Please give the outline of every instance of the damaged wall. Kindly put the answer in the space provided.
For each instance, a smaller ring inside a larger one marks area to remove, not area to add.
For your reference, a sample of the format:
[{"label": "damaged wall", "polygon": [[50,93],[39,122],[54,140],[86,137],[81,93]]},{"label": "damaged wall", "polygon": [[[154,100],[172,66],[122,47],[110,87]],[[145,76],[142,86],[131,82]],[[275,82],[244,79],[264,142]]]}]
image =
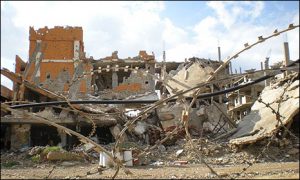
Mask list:
[{"label": "damaged wall", "polygon": [[[50,29],[47,27],[34,30],[33,27],[30,27],[30,32],[29,41],[30,39],[29,56],[30,58],[24,73],[24,78],[29,81],[41,86],[42,87],[55,92],[65,92],[69,90],[69,85],[76,73],[76,68],[78,68],[76,61],[82,61],[79,59],[85,57],[83,41],[83,32],[81,27],[65,27],[55,26],[54,28]],[[75,87],[77,88],[79,87],[81,93],[84,93],[90,90],[90,79],[82,80],[80,85]],[[84,70],[88,69],[87,71],[88,73],[92,67],[88,65],[85,65]]]},{"label": "damaged wall", "polygon": [[155,91],[155,81],[153,77],[155,72],[155,59],[154,55],[149,55],[144,51],[140,51],[138,56],[132,58],[128,57],[127,59],[120,59],[117,54],[119,52],[115,51],[112,55],[97,61],[93,64],[95,72],[93,76],[94,86],[96,89],[95,91],[98,97],[104,99],[124,99],[133,96],[146,93]]},{"label": "damaged wall", "polygon": [[[189,116],[189,124],[190,130],[193,135],[199,135],[202,127],[205,133],[223,133],[230,129],[229,128],[228,122],[225,118],[224,114],[220,111],[216,105],[212,104],[204,104],[197,101],[195,102],[196,106],[190,109]],[[179,103],[172,104],[168,103],[170,104],[162,106],[158,110],[158,115],[164,129],[168,129],[179,125],[182,117],[182,113],[184,109],[184,105],[182,103],[178,104]],[[226,112],[226,104],[216,104],[221,108],[223,112]]]},{"label": "damaged wall", "polygon": [[[173,95],[177,92],[181,90],[186,90],[197,85],[198,84],[206,81],[210,75],[212,73],[213,73],[216,68],[218,68],[221,63],[217,61],[208,60],[196,58],[190,58],[188,62],[179,66],[178,66],[177,70],[173,70],[169,72],[169,77],[167,77],[165,81],[169,86],[166,87],[170,94]],[[223,79],[226,75],[227,69],[225,69],[221,72]],[[184,96],[191,96],[195,91],[195,90],[184,94]],[[202,92],[208,90],[204,88],[203,88]]]},{"label": "damaged wall", "polygon": [[79,46],[77,51],[80,53],[84,53],[83,38],[83,32],[81,27],[68,27],[54,26],[56,27],[49,29],[48,27],[37,29],[39,30],[34,30],[33,27],[30,27],[29,36],[30,43],[29,50],[29,57],[32,57],[34,53],[36,50],[37,43],[35,42],[40,41],[47,46],[42,52],[43,52],[44,59],[53,59],[57,60],[68,59],[73,59],[74,57],[74,41],[79,41],[78,47]]},{"label": "damaged wall", "polygon": [[[265,137],[270,137],[278,128],[280,124],[276,119],[276,115],[272,111],[272,110],[259,101],[255,101],[254,105],[252,106],[250,114],[244,117],[238,125],[238,131],[230,137],[230,143],[235,144],[245,144],[254,142]],[[261,98],[264,103],[269,103],[271,107],[276,111],[278,107],[279,101],[281,101],[279,110],[279,114],[284,117],[280,118],[284,125],[288,124],[299,111],[299,79],[290,84],[289,86],[286,82],[284,85],[278,85],[280,82],[273,85],[267,87],[262,91]],[[286,92],[283,91],[288,86]],[[284,96],[282,98],[281,95],[284,93]]]}]

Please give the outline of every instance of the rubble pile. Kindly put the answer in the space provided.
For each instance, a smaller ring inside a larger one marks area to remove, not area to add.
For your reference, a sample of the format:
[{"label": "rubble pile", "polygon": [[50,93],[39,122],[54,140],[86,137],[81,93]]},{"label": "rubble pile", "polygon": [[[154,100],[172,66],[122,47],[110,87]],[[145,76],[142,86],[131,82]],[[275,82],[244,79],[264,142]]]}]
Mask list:
[{"label": "rubble pile", "polygon": [[[268,139],[260,140],[255,143],[241,148],[237,148],[226,143],[220,143],[212,142],[207,139],[192,139],[192,143],[196,150],[193,149],[189,142],[183,138],[177,140],[174,145],[168,146],[160,145],[155,149],[146,155],[139,157],[138,156],[148,145],[132,142],[123,143],[120,148],[134,151],[133,152],[133,158],[138,160],[133,164],[136,166],[168,166],[177,165],[181,166],[187,164],[201,164],[202,162],[201,157],[205,158],[207,163],[218,166],[230,166],[242,164],[272,162],[290,162],[299,160],[299,142],[285,138],[275,138],[271,143],[266,152],[260,157],[256,159],[268,142]],[[23,152],[1,152],[1,166],[11,163],[15,163],[14,166],[34,166],[37,164],[47,164],[51,163],[66,164],[69,162],[74,165],[76,161],[83,163],[98,163],[99,159],[99,154],[92,151],[86,153],[83,148],[77,147],[70,151],[66,151],[58,147],[40,146],[25,149]],[[115,144],[111,143],[103,146],[106,150],[111,151]]]},{"label": "rubble pile", "polygon": [[[71,28],[56,27],[51,30],[46,27],[38,30],[30,29],[30,42],[29,61],[25,62],[17,55],[15,73],[4,68],[0,72],[14,82],[14,92],[1,86],[1,167],[32,166],[45,163],[70,165],[74,162],[85,163],[99,163],[99,174],[104,168],[131,166],[180,166],[203,163],[207,166],[230,166],[250,164],[261,162],[276,162],[299,161],[299,130],[294,127],[299,127],[299,61],[290,61],[286,51],[285,60],[280,67],[270,68],[266,58],[265,67],[258,71],[252,69],[243,74],[233,73],[229,61],[237,57],[240,53],[261,42],[261,35],[259,41],[239,52],[225,61],[217,61],[194,57],[187,59],[182,63],[167,62],[157,63],[154,54],[148,54],[143,49],[136,57],[118,58],[118,51],[114,51],[111,56],[96,60],[85,56],[83,41],[82,28],[77,27]],[[296,28],[291,24],[288,29],[281,32]],[[279,35],[275,33],[268,38]],[[215,173],[206,177],[214,177]],[[131,174],[124,169],[126,174]],[[65,49],[56,48],[61,46]]]},{"label": "rubble pile", "polygon": [[[199,139],[193,139],[193,144],[196,149],[197,150],[193,150],[189,142],[188,143],[185,139],[181,139],[176,142],[176,145],[166,147],[162,145],[157,149],[156,149],[147,156],[150,162],[162,162],[161,164],[167,165],[171,165],[178,161],[185,161],[190,164],[197,164],[201,163],[201,157],[205,158],[207,163],[218,165],[229,165],[246,164],[250,162],[254,163],[256,158],[268,142],[265,140],[255,144],[239,149],[233,147],[227,144],[223,143],[222,144],[210,142],[208,140],[204,140],[200,143]],[[279,162],[298,161],[299,154],[299,150],[297,150],[298,144],[294,144],[289,140],[288,145],[282,146],[279,145],[278,142],[282,143],[288,141],[284,139],[281,140],[277,139],[272,141],[272,145],[268,149],[256,162]]]}]

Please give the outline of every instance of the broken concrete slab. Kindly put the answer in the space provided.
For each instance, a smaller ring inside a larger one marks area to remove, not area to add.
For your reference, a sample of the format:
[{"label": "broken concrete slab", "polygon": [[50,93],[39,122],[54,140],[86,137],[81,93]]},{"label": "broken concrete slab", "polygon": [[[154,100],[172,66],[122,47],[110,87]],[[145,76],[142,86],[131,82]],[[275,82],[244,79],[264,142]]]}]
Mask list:
[{"label": "broken concrete slab", "polygon": [[[115,139],[118,139],[118,137],[121,131],[122,130],[121,125],[117,124],[118,125],[112,126],[109,128],[111,133]],[[121,138],[121,142],[129,140],[128,139],[126,134],[124,134],[124,135],[119,138]]]},{"label": "broken concrete slab", "polygon": [[[256,142],[256,141],[266,137],[270,137],[280,126],[280,123],[276,119],[276,115],[271,112],[273,111],[262,103],[256,101],[252,107],[249,115],[245,116],[242,120],[238,125],[238,131],[230,137],[230,143],[239,145],[242,144],[246,144]],[[281,101],[280,105],[279,112],[282,117],[281,120],[284,125],[288,124],[299,111],[299,80],[295,80],[289,87],[285,87],[289,84],[285,83],[284,85],[275,87],[270,86],[265,88],[262,92],[261,97],[263,102],[269,103],[271,107],[275,110],[279,109],[278,108],[279,101]],[[280,100],[285,88],[287,88],[282,100]]]},{"label": "broken concrete slab", "polygon": [[84,158],[79,155],[74,153],[68,152],[56,151],[52,151],[47,154],[47,160],[54,161],[69,161],[84,160],[82,159]]},{"label": "broken concrete slab", "polygon": [[[187,65],[178,67],[177,72],[170,72],[170,74],[174,74],[175,75],[166,79],[166,82],[169,86],[166,87],[172,96],[173,95],[177,92],[181,90],[186,90],[197,85],[198,84],[205,81],[210,75],[214,70],[211,66],[206,63],[205,61],[203,62],[199,60],[200,61],[190,62]],[[195,91],[191,91],[185,94],[184,95],[184,96],[188,96],[192,95]],[[172,91],[175,90],[174,92]]]}]

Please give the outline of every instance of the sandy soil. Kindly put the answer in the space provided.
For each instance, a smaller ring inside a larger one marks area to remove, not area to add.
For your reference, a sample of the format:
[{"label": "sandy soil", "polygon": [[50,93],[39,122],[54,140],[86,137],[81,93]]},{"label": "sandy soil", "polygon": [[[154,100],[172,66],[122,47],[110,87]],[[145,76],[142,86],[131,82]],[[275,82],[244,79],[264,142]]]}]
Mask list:
[{"label": "sandy soil", "polygon": [[[105,169],[102,174],[95,173],[98,165],[85,163],[79,164],[78,163],[74,164],[70,163],[69,164],[57,163],[55,164],[40,164],[35,167],[27,167],[17,166],[10,168],[1,168],[1,179],[41,179],[47,177],[55,165],[54,169],[48,178],[50,179],[54,178],[65,179],[74,179],[89,178],[93,179],[104,178],[111,178],[116,171],[113,169]],[[128,168],[134,175],[126,175],[122,169],[116,178],[129,179],[149,179],[166,178],[170,179],[205,178],[219,178],[210,172],[210,170],[203,164],[186,164],[188,165],[174,166],[144,166],[130,167]],[[240,174],[239,178],[243,178],[247,179],[251,178],[258,179],[299,179],[299,162],[285,162],[283,163],[256,163],[245,172]],[[226,166],[214,165],[213,168],[219,174],[221,178],[237,178],[237,173],[241,172],[243,168],[248,165],[244,165]],[[87,172],[91,172],[92,174],[86,176]]]},{"label": "sandy soil", "polygon": [[[126,179],[196,179],[229,178],[260,179],[299,179],[299,143],[289,140],[274,142],[262,153],[267,143],[263,141],[237,149],[221,143],[201,143],[197,139],[193,142],[197,149],[193,150],[185,140],[177,140],[175,145],[165,147],[160,146],[144,157],[139,159],[140,164],[148,164],[139,166],[127,167],[134,175],[126,175],[122,169],[119,172],[117,178]],[[47,178],[52,179],[101,179],[106,178],[110,179],[115,174],[115,169],[105,169],[100,175],[97,169],[99,161],[99,154],[93,151],[89,153],[88,161],[85,157],[79,161],[58,161],[54,162],[49,160],[33,161],[33,156],[30,152],[39,148],[35,147],[21,152],[1,152],[1,179],[43,179]],[[212,173],[201,161],[202,157],[217,172],[219,177]],[[174,165],[175,161],[185,161],[189,164],[179,165]],[[243,173],[243,168],[246,168],[248,163],[255,163]],[[106,148],[110,149],[114,144],[110,144]],[[180,149],[181,153],[177,154]],[[259,155],[259,159],[255,160]],[[199,159],[200,153],[202,155]]]}]

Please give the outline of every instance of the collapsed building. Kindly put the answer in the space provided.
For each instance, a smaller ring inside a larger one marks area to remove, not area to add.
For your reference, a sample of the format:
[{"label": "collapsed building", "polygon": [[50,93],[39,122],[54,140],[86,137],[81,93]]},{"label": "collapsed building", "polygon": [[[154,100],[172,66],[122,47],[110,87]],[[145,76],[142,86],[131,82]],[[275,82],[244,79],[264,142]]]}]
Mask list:
[{"label": "collapsed building", "polygon": [[[51,29],[47,27],[35,30],[30,26],[29,33],[29,59],[26,63],[17,55],[15,61],[15,73],[2,68],[0,73],[13,81],[13,92],[1,85],[1,103],[12,100],[12,105],[31,102],[37,103],[42,102],[72,100],[149,100],[158,101],[159,97],[166,98],[188,90],[200,84],[205,84],[212,74],[225,64],[224,68],[214,75],[218,81],[202,86],[198,93],[211,93],[223,90],[241,84],[246,83],[261,76],[266,72],[257,73],[242,75],[232,78],[231,66],[224,63],[219,59],[218,61],[193,57],[183,63],[173,62],[157,62],[153,53],[149,54],[142,49],[136,57],[118,58],[118,51],[114,51],[111,56],[98,59],[87,57],[84,50],[83,31],[81,27],[63,27],[57,26]],[[62,125],[91,138],[102,144],[113,142],[118,138],[124,124],[131,118],[127,112],[131,110],[138,110],[144,106],[142,104],[108,104],[110,105],[96,104],[74,104],[72,108],[65,106],[42,106],[23,108],[24,113],[33,111],[37,116],[49,119],[54,122]],[[205,134],[211,137],[216,137],[238,127],[237,123],[251,112],[251,107],[257,98],[269,82],[262,82],[229,93],[225,93],[207,98],[195,99],[188,113],[189,129],[192,135],[201,136]],[[1,148],[17,150],[31,146],[59,145],[67,149],[71,148],[79,144],[78,139],[35,120],[22,116],[13,115],[1,108]],[[133,138],[141,139],[152,146],[158,140],[164,137],[164,133],[172,130],[180,124],[186,110],[193,100],[186,98],[194,95],[198,90],[190,90],[175,101],[162,104],[144,117],[145,121],[137,122],[132,128],[128,129],[128,135],[124,139]]]},{"label": "collapsed building", "polygon": [[[248,87],[246,87],[227,94],[228,102],[228,113],[235,122],[239,121],[243,119],[246,115],[250,113],[250,109],[253,104],[253,100],[257,99],[261,93],[265,86],[265,82],[261,82]],[[229,86],[233,86],[239,84],[245,83],[251,81],[251,79],[256,79],[264,75],[263,72],[261,72],[251,75],[247,75],[241,78],[236,81],[229,84]],[[251,72],[251,69],[250,71],[247,72]]]},{"label": "collapsed building", "polygon": [[[137,57],[125,59],[119,59],[116,51],[110,56],[97,61],[86,57],[84,50],[83,35],[82,27],[55,27],[51,29],[47,27],[35,30],[30,26],[29,35],[29,61],[25,63],[19,56],[16,56],[16,60],[15,72],[12,72],[7,69],[2,69],[1,73],[13,81],[13,92],[1,85],[1,92],[2,102],[6,100],[36,102],[43,102],[57,100],[62,100],[64,95],[71,99],[85,99],[92,98],[115,99],[122,99],[139,95],[143,97],[148,95],[151,98],[157,99],[154,87],[154,79],[149,75],[143,76],[138,69],[144,69],[150,73],[154,74],[155,59],[154,55],[149,55],[144,51],[140,51]],[[48,143],[46,139],[56,140],[55,145],[59,140],[59,135],[53,135],[56,129],[49,127],[43,127],[36,122],[20,117],[14,117],[4,116],[6,112],[1,112],[1,127],[8,124],[4,131],[6,135],[4,139],[10,139],[11,148],[17,149],[30,145],[44,145]],[[63,124],[69,126],[74,126],[83,120],[77,119],[78,116],[68,110],[44,107],[45,108],[32,108],[27,110],[40,114],[45,117],[55,117],[57,123]],[[98,124],[100,126],[111,126],[116,124],[116,118],[103,116]],[[113,137],[107,137],[104,135],[111,134],[102,129],[104,142]],[[60,137],[65,144],[73,140],[66,140],[66,135],[60,133]],[[102,106],[101,110],[113,112],[112,108]],[[18,137],[24,137],[22,141],[18,141]],[[88,107],[81,106],[77,108],[86,109]],[[95,122],[98,117],[94,117]],[[93,112],[93,108],[89,110]]]},{"label": "collapsed building", "polygon": [[[29,35],[29,58],[28,62],[24,62],[19,56],[16,56],[15,62],[15,73],[3,68],[1,73],[13,81],[13,91],[2,88],[1,92],[2,102],[5,100],[34,102],[44,102],[56,100],[63,100],[64,95],[71,99],[146,99],[159,100],[155,91],[158,87],[160,70],[157,66],[154,54],[149,55],[144,51],[140,51],[137,57],[129,57],[125,59],[119,59],[117,50],[110,56],[96,60],[91,57],[87,57],[84,51],[83,32],[81,27],[55,27],[51,29],[47,27],[35,30],[30,26]],[[55,129],[40,124],[29,119],[7,115],[3,111],[1,119],[1,125],[5,126],[3,138],[6,142],[10,140],[10,148],[7,144],[4,147],[15,149],[19,149],[26,146],[44,145],[48,144],[50,140],[56,145],[60,140],[64,145],[71,144],[75,140],[70,139],[63,133],[59,132],[55,133]],[[44,117],[53,117],[56,123],[63,124],[73,129],[80,131],[79,124],[85,123],[82,117],[68,110],[54,107],[33,107],[26,110],[34,112]],[[181,81],[182,76],[180,71],[186,70],[185,74],[204,68],[204,73],[211,72],[221,63],[216,61],[204,60],[199,60],[194,64],[195,59],[186,66],[182,65],[179,68],[179,63],[171,63],[167,64],[166,72],[174,73],[174,71],[179,71],[179,75],[170,76],[171,80]],[[116,118],[111,116],[103,116],[97,119],[94,115],[93,119],[98,127],[105,126],[111,127],[117,124]],[[185,83],[193,86],[199,79],[194,79],[185,75]],[[88,112],[94,113],[98,111],[90,106],[82,106],[78,105],[79,108]],[[101,129],[101,132],[108,132],[98,139],[114,139],[108,130]],[[105,112],[115,112],[117,108],[105,107],[98,107]],[[80,130],[84,135],[91,129],[87,127]],[[174,86],[175,90],[179,90],[182,88]],[[212,67],[208,65],[210,62],[215,65]],[[173,86],[171,81],[169,88]],[[125,105],[121,108],[126,109]],[[166,92],[175,92],[174,90]],[[22,136],[22,140],[18,138]]]}]

